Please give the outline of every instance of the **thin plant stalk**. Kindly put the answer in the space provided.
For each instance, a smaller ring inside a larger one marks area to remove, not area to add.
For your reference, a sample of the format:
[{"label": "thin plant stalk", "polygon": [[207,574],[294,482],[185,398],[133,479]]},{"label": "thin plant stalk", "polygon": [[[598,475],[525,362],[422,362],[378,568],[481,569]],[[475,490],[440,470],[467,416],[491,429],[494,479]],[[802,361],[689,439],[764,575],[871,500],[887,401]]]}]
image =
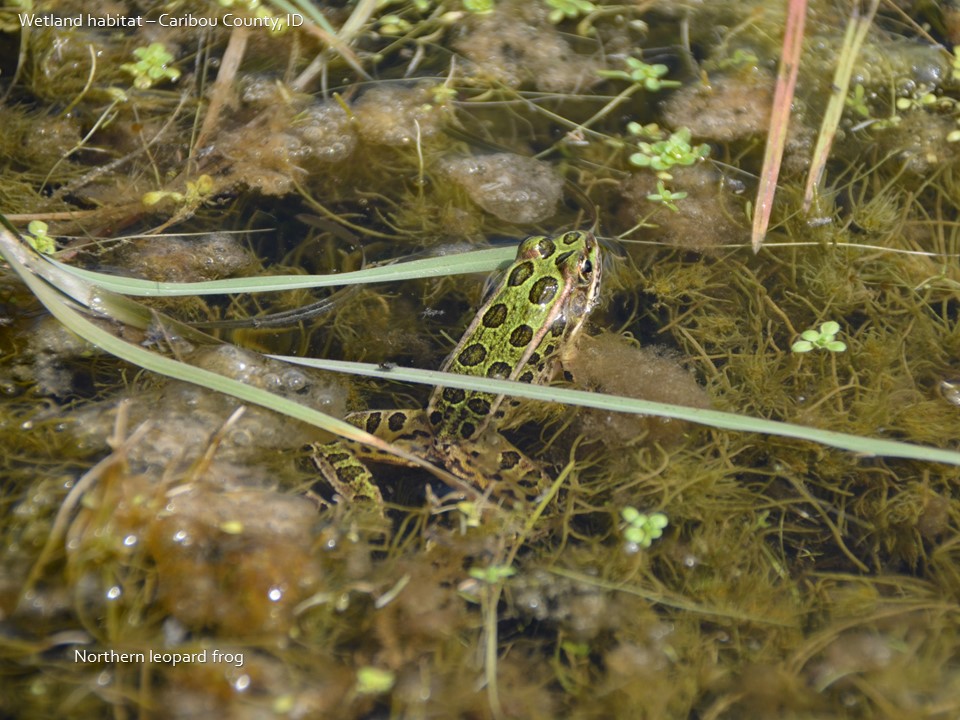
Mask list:
[{"label": "thin plant stalk", "polygon": [[219,123],[221,111],[230,99],[237,73],[244,54],[249,36],[249,30],[245,28],[234,28],[231,32],[212,91],[211,99],[199,133],[193,145],[194,152],[199,148],[203,147],[208,138]]},{"label": "thin plant stalk", "polygon": [[859,2],[854,2],[850,21],[847,27],[832,84],[832,91],[824,114],[807,179],[804,195],[803,206],[804,212],[808,212],[812,204],[824,170],[843,112],[855,63],[879,5],[879,0],[872,0],[866,13],[861,16]]},{"label": "thin plant stalk", "polygon": [[783,46],[771,111],[770,125],[755,206],[751,241],[754,252],[758,252],[767,232],[786,139],[790,114],[798,73],[807,8],[807,0],[789,0]]},{"label": "thin plant stalk", "polygon": [[502,380],[411,368],[393,367],[386,371],[378,364],[286,356],[270,356],[292,363],[335,372],[343,372],[399,381],[458,388],[617,412],[656,416],[687,421],[720,429],[744,432],[752,432],[797,439],[845,450],[866,456],[885,456],[960,466],[960,452],[898,441],[874,438],[733,413],[552,386],[531,385],[517,381]]}]

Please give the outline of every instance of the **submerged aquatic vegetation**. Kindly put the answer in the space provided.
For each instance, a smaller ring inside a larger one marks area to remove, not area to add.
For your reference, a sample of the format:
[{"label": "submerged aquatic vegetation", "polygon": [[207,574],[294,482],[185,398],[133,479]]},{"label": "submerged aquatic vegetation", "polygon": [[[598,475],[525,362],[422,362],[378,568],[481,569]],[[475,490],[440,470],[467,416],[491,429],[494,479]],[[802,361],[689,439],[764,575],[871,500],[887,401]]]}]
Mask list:
[{"label": "submerged aquatic vegetation", "polygon": [[133,76],[133,86],[142,91],[150,88],[159,81],[167,80],[174,82],[180,77],[181,73],[179,69],[169,66],[174,57],[161,43],[153,42],[149,46],[134,48],[133,53],[138,62],[121,64],[121,69]]},{"label": "submerged aquatic vegetation", "polygon": [[55,240],[48,235],[49,224],[39,220],[32,220],[27,227],[27,232],[24,236],[27,242],[37,251],[44,254],[54,254],[57,249]]},{"label": "submerged aquatic vegetation", "polygon": [[662,89],[681,87],[682,83],[672,80],[663,79],[669,72],[668,66],[661,63],[650,65],[635,57],[627,57],[624,61],[627,67],[627,71],[619,70],[608,70],[598,71],[598,75],[605,78],[628,80],[651,92],[656,92]]},{"label": "submerged aquatic vegetation", "polygon": [[847,347],[845,343],[835,338],[840,330],[840,325],[834,321],[828,321],[821,324],[818,329],[807,330],[801,333],[801,339],[791,344],[791,351],[795,353],[802,353],[809,352],[814,349],[823,349],[833,352],[844,352]]},{"label": "submerged aquatic vegetation", "polygon": [[[330,439],[312,426],[257,408],[228,421],[240,401],[166,382],[35,320],[37,306],[9,272],[3,276],[0,390],[4,522],[0,582],[4,692],[0,714],[78,716],[203,711],[319,716],[624,717],[868,717],[882,714],[932,716],[956,705],[958,510],[957,468],[925,459],[856,454],[801,439],[696,425],[710,409],[922,446],[955,451],[958,407],[946,393],[959,375],[957,191],[955,60],[892,13],[870,30],[852,84],[815,213],[804,215],[800,186],[846,18],[829,3],[809,3],[807,45],[818,50],[802,63],[772,230],[759,256],[744,249],[781,28],[779,15],[724,2],[684,5],[420,1],[323,4],[321,16],[284,34],[220,26],[115,35],[90,27],[1,27],[23,52],[0,54],[2,203],[16,225],[72,266],[150,279],[137,288],[190,292],[163,284],[252,275],[221,294],[121,305],[105,293],[77,294],[102,344],[182,373],[184,364],[234,381],[222,387],[308,417],[374,407],[422,407],[429,389],[398,383],[409,367],[436,368],[482,304],[484,276],[428,274],[332,295],[306,274],[332,282],[365,265],[381,277],[405,265],[369,267],[422,252],[436,265],[480,243],[588,227],[597,215],[606,258],[601,299],[575,357],[565,357],[556,385],[509,407],[505,432],[553,481],[540,496],[515,505],[450,489],[424,471],[375,467],[386,509],[342,502],[316,477],[307,446]],[[685,406],[685,419],[628,416],[606,407],[579,411],[545,401],[601,392]],[[336,379],[260,357],[259,351],[366,361],[370,378]],[[228,654],[242,663],[76,661],[75,650]],[[917,8],[938,43],[954,46],[938,7]],[[470,267],[484,274],[513,251],[505,246]],[[247,293],[275,275],[292,276],[276,293]],[[203,320],[224,345],[173,319]],[[828,353],[797,361],[796,338]],[[223,20],[226,6],[205,8],[203,18]],[[171,10],[147,2],[128,15]]]},{"label": "submerged aquatic vegetation", "polygon": [[675,192],[671,191],[666,188],[662,179],[658,179],[656,192],[647,195],[646,198],[651,201],[661,204],[675,212],[680,212],[674,201],[682,200],[687,196],[687,192]]},{"label": "submerged aquatic vegetation", "polygon": [[649,515],[642,513],[632,506],[627,506],[621,510],[621,516],[626,526],[622,530],[624,539],[627,544],[627,552],[636,552],[641,548],[649,548],[653,542],[661,537],[668,524],[668,517],[662,513],[653,513]]},{"label": "submerged aquatic vegetation", "polygon": [[[639,167],[650,167],[655,170],[660,171],[666,170],[676,165],[687,166],[705,158],[709,155],[709,148],[705,143],[695,147],[690,144],[690,131],[684,127],[664,139],[649,143],[642,142],[638,143],[639,152],[630,156],[630,162]],[[638,124],[632,123],[627,127],[631,134],[641,135],[640,131],[635,133]],[[643,136],[651,137],[644,133]]]},{"label": "submerged aquatic vegetation", "polygon": [[668,171],[675,166],[689,166],[708,157],[710,152],[709,146],[705,144],[691,145],[691,134],[689,128],[682,128],[667,136],[657,128],[643,127],[632,121],[627,128],[631,135],[648,139],[653,142],[637,141],[638,151],[630,155],[629,160],[631,164],[641,168],[649,168],[655,171],[661,179],[667,180],[673,178]]}]

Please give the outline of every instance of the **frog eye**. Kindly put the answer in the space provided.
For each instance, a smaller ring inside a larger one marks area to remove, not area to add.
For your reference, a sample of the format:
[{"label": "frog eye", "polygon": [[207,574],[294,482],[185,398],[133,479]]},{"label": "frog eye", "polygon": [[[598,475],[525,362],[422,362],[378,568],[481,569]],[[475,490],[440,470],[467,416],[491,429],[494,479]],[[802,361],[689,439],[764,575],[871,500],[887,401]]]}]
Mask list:
[{"label": "frog eye", "polygon": [[585,259],[581,265],[581,274],[586,275],[590,275],[593,271],[593,267],[591,259]]}]

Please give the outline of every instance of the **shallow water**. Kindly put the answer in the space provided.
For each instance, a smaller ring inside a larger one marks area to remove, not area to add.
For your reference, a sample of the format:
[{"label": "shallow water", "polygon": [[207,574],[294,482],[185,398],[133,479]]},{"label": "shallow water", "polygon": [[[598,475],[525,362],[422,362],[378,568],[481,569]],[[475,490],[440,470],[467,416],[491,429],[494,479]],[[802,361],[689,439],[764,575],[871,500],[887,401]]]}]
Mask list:
[{"label": "shallow water", "polygon": [[[543,502],[465,501],[427,472],[386,466],[372,468],[388,509],[338,502],[310,456],[326,433],[257,407],[228,422],[239,400],[137,370],[62,330],[8,270],[0,286],[3,547],[0,556],[0,714],[11,717],[192,716],[571,718],[780,717],[949,717],[958,705],[957,467],[855,454],[794,439],[716,430],[676,421],[524,402],[501,425],[505,434],[560,482]],[[784,12],[770,3],[603,5],[569,18],[550,18],[554,4],[503,2],[489,15],[450,2],[392,3],[363,18],[354,4],[323,11],[351,49],[324,51],[315,31],[140,29],[123,37],[89,25],[20,30],[14,14],[0,42],[2,207],[18,229],[44,219],[64,261],[108,272],[179,282],[236,276],[342,272],[420,253],[445,252],[599,223],[605,258],[603,287],[580,351],[564,361],[575,387],[955,450],[960,413],[953,390],[960,372],[955,180],[957,111],[953,59],[902,16],[883,9],[867,38],[816,206],[803,214],[802,189],[847,20],[832,4],[812,3],[772,228],[759,255],[747,247]],[[339,416],[348,409],[424,407],[430,389],[321,373],[264,359],[264,352],[359,360],[437,369],[482,302],[487,276],[461,275],[331,292],[324,290],[146,300],[157,312],[206,326],[226,344],[206,347],[159,321],[145,330],[102,323],[123,339]],[[836,321],[844,350],[791,351],[801,333]],[[627,507],[669,519],[661,537],[639,544],[621,512]],[[171,55],[145,89],[133,50],[155,41]],[[914,19],[948,47],[955,19],[942,7]],[[237,322],[315,305],[316,311],[279,324],[239,327]],[[37,10],[67,18],[96,10],[63,2]],[[163,6],[130,6],[125,17],[155,17]],[[625,58],[643,58],[653,90]],[[192,14],[215,17],[228,11],[194,6]]]}]

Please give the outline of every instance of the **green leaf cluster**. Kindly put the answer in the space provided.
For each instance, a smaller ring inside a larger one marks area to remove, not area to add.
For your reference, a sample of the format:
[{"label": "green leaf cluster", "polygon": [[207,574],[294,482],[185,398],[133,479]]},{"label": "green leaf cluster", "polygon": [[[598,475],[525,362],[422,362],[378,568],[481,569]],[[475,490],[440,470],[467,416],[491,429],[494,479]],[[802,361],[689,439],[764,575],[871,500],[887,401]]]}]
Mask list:
[{"label": "green leaf cluster", "polygon": [[621,510],[621,516],[626,525],[623,531],[623,536],[627,543],[644,548],[649,548],[654,540],[658,539],[663,535],[663,531],[667,526],[669,521],[666,515],[662,513],[653,513],[649,515],[642,513],[632,506],[627,506]]},{"label": "green leaf cluster", "polygon": [[48,224],[39,220],[33,220],[28,225],[25,240],[37,251],[43,254],[48,255],[54,254],[57,250],[55,241],[48,234]]},{"label": "green leaf cluster", "polygon": [[578,17],[582,14],[587,14],[597,9],[594,3],[589,0],[546,0],[546,4],[551,8],[548,18],[551,23],[556,24],[566,19],[574,19]]},{"label": "green leaf cluster", "polygon": [[634,57],[628,57],[624,60],[628,69],[624,71],[611,71],[605,70],[597,71],[601,77],[627,80],[640,85],[648,91],[655,92],[665,88],[676,88],[681,86],[681,82],[661,79],[670,71],[665,64],[648,64]]},{"label": "green leaf cluster", "polygon": [[175,57],[161,43],[155,42],[146,47],[139,47],[134,49],[133,53],[138,61],[134,63],[125,63],[121,65],[121,69],[131,74],[134,78],[133,82],[135,87],[142,90],[150,88],[157,82],[167,79],[171,81],[177,80],[181,74],[179,69],[169,66]]},{"label": "green leaf cluster", "polygon": [[848,346],[843,342],[835,339],[841,325],[834,321],[828,321],[821,324],[819,330],[813,329],[804,331],[801,335],[801,339],[792,344],[791,350],[796,353],[804,353],[816,349],[824,349],[831,352],[844,352]]},{"label": "green leaf cluster", "polygon": [[[691,145],[691,131],[684,127],[673,133],[667,138],[651,142],[637,142],[638,151],[630,155],[629,162],[636,167],[649,168],[660,173],[666,173],[661,178],[670,179],[669,169],[675,166],[689,166],[709,156],[710,150],[708,144]],[[629,133],[636,136],[649,136],[647,129],[635,122],[630,122],[627,127]]]}]

